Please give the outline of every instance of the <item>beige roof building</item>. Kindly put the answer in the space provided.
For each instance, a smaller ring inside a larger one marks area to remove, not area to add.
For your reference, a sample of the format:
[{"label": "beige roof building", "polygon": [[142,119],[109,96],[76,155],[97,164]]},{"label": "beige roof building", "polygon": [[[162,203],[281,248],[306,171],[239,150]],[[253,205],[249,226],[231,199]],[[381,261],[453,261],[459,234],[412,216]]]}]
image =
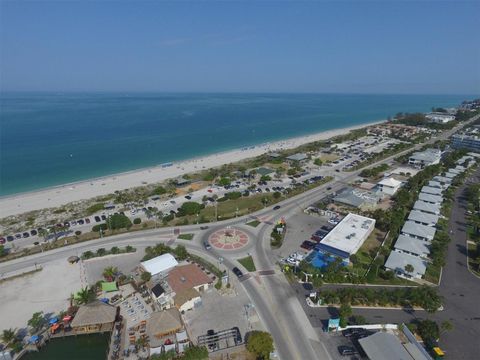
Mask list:
[{"label": "beige roof building", "polygon": [[89,333],[96,332],[111,331],[113,328],[117,313],[117,307],[112,306],[99,301],[93,301],[95,302],[80,306],[71,324],[74,331],[81,333]]},{"label": "beige roof building", "polygon": [[172,335],[179,331],[183,329],[183,325],[180,313],[176,308],[170,308],[170,309],[158,312],[151,313],[151,317],[147,321],[147,332],[150,337],[150,346],[155,347],[162,343],[162,338],[167,336]]}]

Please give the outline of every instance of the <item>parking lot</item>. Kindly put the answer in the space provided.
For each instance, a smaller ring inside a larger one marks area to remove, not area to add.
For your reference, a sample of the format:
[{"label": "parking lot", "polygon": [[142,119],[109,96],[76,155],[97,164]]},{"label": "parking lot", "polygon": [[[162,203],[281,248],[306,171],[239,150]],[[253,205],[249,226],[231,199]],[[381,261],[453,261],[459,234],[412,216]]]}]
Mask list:
[{"label": "parking lot", "polygon": [[[330,218],[326,216],[322,216],[315,214],[310,215],[305,213],[298,213],[290,218],[287,224],[287,232],[282,247],[273,252],[278,256],[279,260],[288,258],[291,255],[296,253],[302,256],[306,256],[321,239],[325,235],[329,232],[325,229],[331,229],[336,225],[328,222]],[[310,247],[302,247],[302,244],[306,241],[310,243]],[[316,236],[316,238],[312,239],[312,235]]]},{"label": "parking lot", "polygon": [[[216,333],[222,331],[238,327],[243,341],[247,332],[253,330],[264,330],[257,314],[247,295],[238,283],[235,289],[231,288],[221,293],[212,288],[202,295],[202,305],[194,310],[188,311],[183,315],[192,340],[196,343],[199,337],[207,334],[208,330],[212,330]],[[219,348],[226,347],[227,343],[219,341]],[[232,340],[227,342],[231,346],[234,345]]]}]

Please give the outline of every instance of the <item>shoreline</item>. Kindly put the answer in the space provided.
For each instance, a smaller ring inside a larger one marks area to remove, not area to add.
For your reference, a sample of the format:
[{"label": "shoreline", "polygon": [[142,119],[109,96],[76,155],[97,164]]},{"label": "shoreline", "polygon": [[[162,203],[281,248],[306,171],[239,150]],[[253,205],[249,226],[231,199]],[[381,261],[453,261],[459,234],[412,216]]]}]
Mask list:
[{"label": "shoreline", "polygon": [[80,201],[109,194],[130,188],[149,185],[194,172],[201,171],[259,156],[267,152],[278,151],[295,148],[305,144],[321,140],[326,140],[336,136],[347,134],[351,131],[386,122],[388,120],[379,120],[337,129],[327,130],[321,132],[280,140],[235,149],[187,159],[176,162],[172,161],[172,166],[165,167],[161,164],[157,165],[75,182],[0,197],[0,217],[5,217],[42,209],[61,206],[71,202]]}]

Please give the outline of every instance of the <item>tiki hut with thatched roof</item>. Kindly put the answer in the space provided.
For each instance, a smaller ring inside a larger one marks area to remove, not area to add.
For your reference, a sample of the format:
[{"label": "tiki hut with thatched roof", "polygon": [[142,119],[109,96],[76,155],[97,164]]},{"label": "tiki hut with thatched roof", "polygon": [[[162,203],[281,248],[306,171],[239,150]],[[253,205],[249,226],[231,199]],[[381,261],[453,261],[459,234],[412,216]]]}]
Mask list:
[{"label": "tiki hut with thatched roof", "polygon": [[180,313],[176,308],[170,308],[170,309],[158,312],[152,313],[150,318],[147,321],[147,333],[150,339],[150,346],[153,347],[160,346],[164,338],[174,334],[183,329],[183,324]]},{"label": "tiki hut with thatched roof", "polygon": [[115,307],[100,301],[96,301],[80,306],[74,318],[71,323],[72,330],[78,333],[91,333],[112,331],[117,315],[117,307]]}]

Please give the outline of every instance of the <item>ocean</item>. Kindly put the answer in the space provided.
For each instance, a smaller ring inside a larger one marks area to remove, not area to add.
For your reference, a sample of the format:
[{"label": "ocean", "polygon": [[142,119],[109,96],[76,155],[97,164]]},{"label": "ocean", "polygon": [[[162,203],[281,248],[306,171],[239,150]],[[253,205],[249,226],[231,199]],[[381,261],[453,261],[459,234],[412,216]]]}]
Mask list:
[{"label": "ocean", "polygon": [[120,93],[2,93],[0,99],[0,196],[9,195],[161,164],[272,141],[381,120],[400,112],[424,112],[439,106],[446,107],[455,106],[472,96],[452,95],[349,95],[327,94],[210,94]]}]

